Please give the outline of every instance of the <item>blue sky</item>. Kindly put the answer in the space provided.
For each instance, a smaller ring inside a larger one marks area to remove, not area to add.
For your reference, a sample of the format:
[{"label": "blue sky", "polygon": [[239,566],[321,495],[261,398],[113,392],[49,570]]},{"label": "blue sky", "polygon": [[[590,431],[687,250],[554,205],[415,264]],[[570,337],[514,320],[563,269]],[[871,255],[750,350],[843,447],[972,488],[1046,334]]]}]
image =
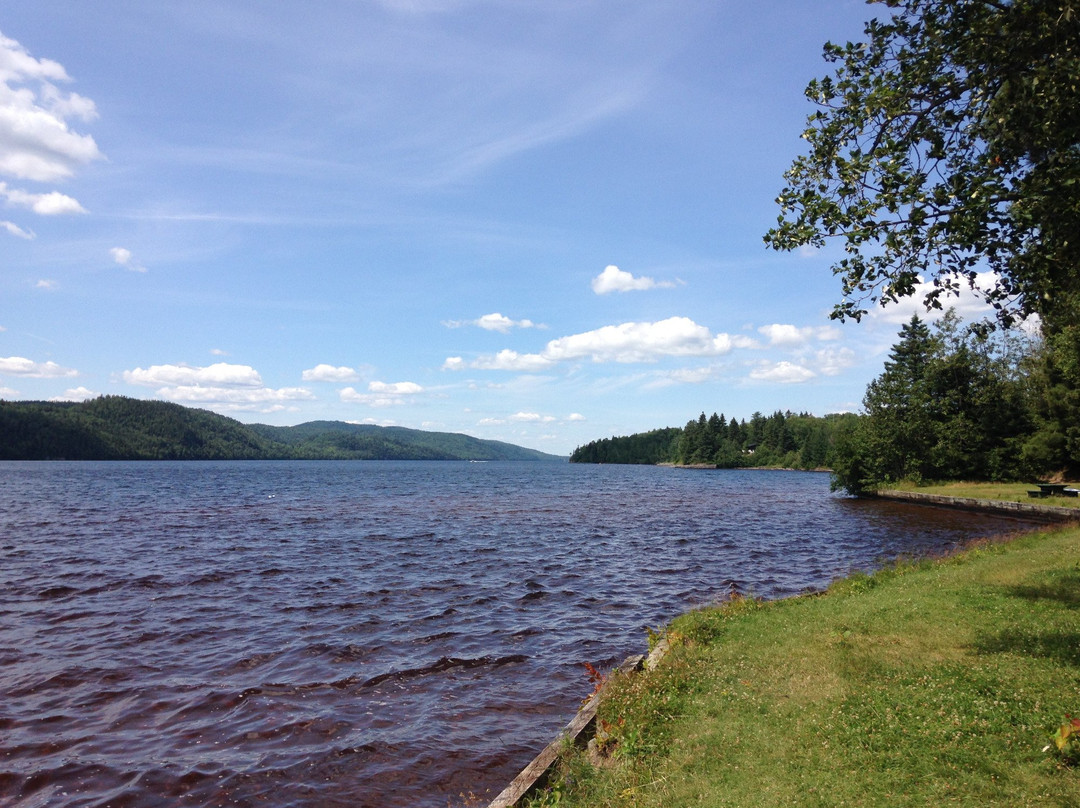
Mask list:
[{"label": "blue sky", "polygon": [[253,422],[287,424],[328,418],[466,433],[564,454],[591,439],[681,424],[705,410],[742,418],[782,408],[824,413],[855,410],[911,307],[877,311],[857,325],[827,319],[840,287],[829,268],[835,252],[774,253],[761,240],[778,215],[774,201],[811,107],[801,94],[809,79],[827,73],[820,46],[861,36],[863,21],[884,9],[849,0],[772,2],[532,0],[361,0],[151,3],[120,0],[5,0],[0,15],[0,398],[76,400],[107,393],[174,401]]}]

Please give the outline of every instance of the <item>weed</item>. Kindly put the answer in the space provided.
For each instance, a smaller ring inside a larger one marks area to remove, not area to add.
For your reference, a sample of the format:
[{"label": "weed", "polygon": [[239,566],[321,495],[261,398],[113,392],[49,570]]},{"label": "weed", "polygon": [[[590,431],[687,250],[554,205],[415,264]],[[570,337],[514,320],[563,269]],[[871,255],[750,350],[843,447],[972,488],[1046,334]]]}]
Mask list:
[{"label": "weed", "polygon": [[[1065,720],[1053,737],[1053,747],[1056,747],[1057,754],[1065,765],[1074,766],[1080,763],[1080,718],[1074,718],[1067,714]],[[1048,745],[1043,751],[1050,751],[1052,746]]]}]

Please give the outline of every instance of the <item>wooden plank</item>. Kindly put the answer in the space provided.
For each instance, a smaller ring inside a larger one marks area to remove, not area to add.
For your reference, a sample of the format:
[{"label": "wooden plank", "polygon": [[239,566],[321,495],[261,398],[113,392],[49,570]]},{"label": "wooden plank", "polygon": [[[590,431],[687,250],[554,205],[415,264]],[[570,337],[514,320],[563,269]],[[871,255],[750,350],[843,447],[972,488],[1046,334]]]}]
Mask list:
[{"label": "wooden plank", "polygon": [[[602,686],[599,691],[591,695],[559,735],[540,752],[488,806],[488,808],[511,808],[533,790],[542,786],[548,777],[564,745],[568,742],[583,747],[595,733],[596,716],[603,690]],[[641,654],[627,658],[615,671],[622,673],[630,673],[639,668],[644,658]]]}]

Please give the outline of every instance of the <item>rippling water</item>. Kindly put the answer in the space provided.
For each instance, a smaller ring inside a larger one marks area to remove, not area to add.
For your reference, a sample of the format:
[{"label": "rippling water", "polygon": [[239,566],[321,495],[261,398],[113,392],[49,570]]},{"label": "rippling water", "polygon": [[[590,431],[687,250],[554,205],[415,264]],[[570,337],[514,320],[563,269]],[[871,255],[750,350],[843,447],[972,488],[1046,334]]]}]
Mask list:
[{"label": "rippling water", "polygon": [[1016,529],[1013,521],[915,506],[856,501],[829,494],[827,475],[760,471],[693,472],[660,468],[536,463],[234,462],[226,463],[0,463],[0,803],[12,806],[447,806],[463,792],[495,795],[567,721],[590,689],[582,663],[604,668],[645,647],[645,629],[732,590],[774,597],[823,586],[835,577],[898,555],[940,551],[966,539]]}]

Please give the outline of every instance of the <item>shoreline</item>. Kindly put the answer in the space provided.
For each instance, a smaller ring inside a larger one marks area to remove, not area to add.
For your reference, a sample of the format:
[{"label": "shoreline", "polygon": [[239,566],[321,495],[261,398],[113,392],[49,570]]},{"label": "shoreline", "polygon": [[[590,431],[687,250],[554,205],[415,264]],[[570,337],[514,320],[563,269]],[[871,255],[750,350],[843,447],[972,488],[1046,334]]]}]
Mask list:
[{"label": "shoreline", "polygon": [[[581,749],[587,747],[596,735],[596,714],[605,689],[602,684],[585,702],[566,726],[511,782],[486,808],[514,808],[546,784],[567,747]],[[923,505],[929,507],[940,507],[1032,519],[1059,526],[1072,522],[1080,523],[1080,510],[1035,504],[936,495],[887,489],[866,497]],[[663,637],[648,655],[632,655],[610,674],[632,675],[655,668],[670,648],[667,638]],[[681,466],[673,464],[656,464],[674,468],[697,470],[717,469],[715,466]],[[807,596],[803,593],[779,599],[792,600]],[[796,469],[762,469],[758,470],[796,470]]]}]

